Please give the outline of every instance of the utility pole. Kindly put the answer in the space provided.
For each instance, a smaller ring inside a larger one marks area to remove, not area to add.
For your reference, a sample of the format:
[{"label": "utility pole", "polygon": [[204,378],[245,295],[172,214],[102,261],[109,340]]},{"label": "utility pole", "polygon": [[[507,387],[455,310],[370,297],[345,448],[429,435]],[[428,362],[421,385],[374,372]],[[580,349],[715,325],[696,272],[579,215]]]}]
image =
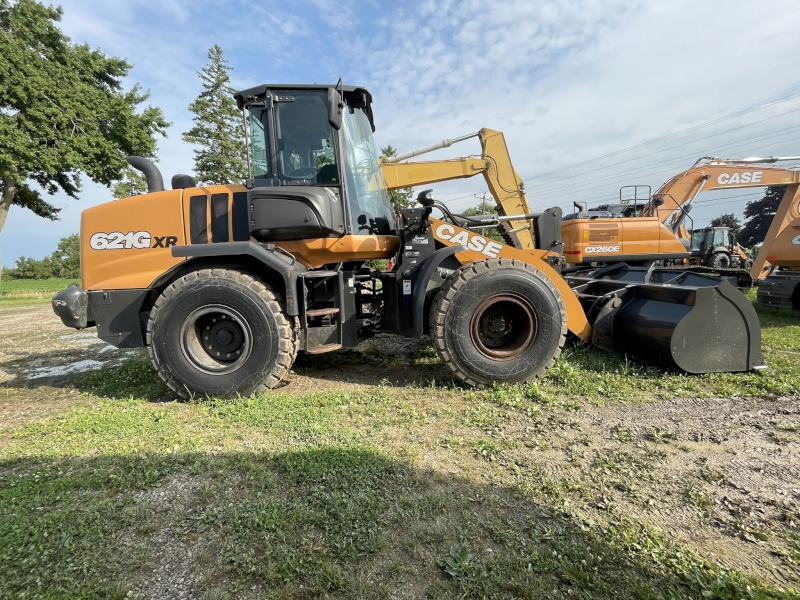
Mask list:
[{"label": "utility pole", "polygon": [[480,196],[474,193],[474,197],[475,197],[482,200],[481,205],[481,212],[482,216],[487,214],[486,209],[486,192],[485,192]]}]

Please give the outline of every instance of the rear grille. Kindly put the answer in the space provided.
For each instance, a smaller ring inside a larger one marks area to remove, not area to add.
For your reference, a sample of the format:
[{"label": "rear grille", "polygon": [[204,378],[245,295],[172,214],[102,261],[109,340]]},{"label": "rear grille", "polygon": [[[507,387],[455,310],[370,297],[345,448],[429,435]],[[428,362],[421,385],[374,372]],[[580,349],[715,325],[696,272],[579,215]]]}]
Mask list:
[{"label": "rear grille", "polygon": [[230,193],[216,193],[210,196],[204,194],[191,196],[189,204],[189,217],[190,239],[192,244],[200,244],[250,240],[250,230],[248,218],[247,192],[236,192],[231,195]]},{"label": "rear grille", "polygon": [[589,241],[594,242],[601,242],[616,241],[619,235],[619,231],[618,227],[610,228],[605,227],[605,228],[590,229]]}]

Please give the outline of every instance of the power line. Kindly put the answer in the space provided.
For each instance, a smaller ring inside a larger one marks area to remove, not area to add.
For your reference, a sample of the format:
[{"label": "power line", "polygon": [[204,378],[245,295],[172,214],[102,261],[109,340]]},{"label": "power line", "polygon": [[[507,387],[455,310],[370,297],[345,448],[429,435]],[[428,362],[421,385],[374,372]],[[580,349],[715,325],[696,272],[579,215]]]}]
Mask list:
[{"label": "power line", "polygon": [[[682,156],[652,163],[649,165],[642,166],[615,172],[604,176],[573,184],[567,187],[573,189],[587,184],[614,178],[623,174],[631,174],[641,171],[646,171],[658,166],[673,164],[697,157],[697,152],[693,152]],[[779,132],[769,132],[755,136],[744,138],[705,150],[703,153],[710,153],[725,149],[729,151],[733,150],[735,146],[747,145],[757,141],[764,141],[768,139],[777,138],[794,133],[800,130],[800,125],[789,128],[780,130]],[[550,183],[556,184],[559,182],[551,182]]]},{"label": "power line", "polygon": [[[531,205],[540,204],[547,201],[552,198],[561,197],[570,194],[576,194],[603,187],[612,183],[619,183],[627,179],[628,175],[621,179],[614,181],[608,181],[600,185],[596,185],[581,189],[575,189],[589,183],[593,183],[602,179],[618,177],[625,172],[621,172],[596,180],[592,180],[578,184],[569,188],[564,192],[556,194],[548,194],[547,198],[535,201],[530,203]],[[641,176],[650,176],[670,171],[673,169],[663,169],[641,174]],[[752,147],[749,150],[756,150],[767,147],[774,144]],[[800,138],[800,135],[786,140],[781,140],[781,142],[793,141]]]},{"label": "power line", "polygon": [[563,180],[582,176],[586,174],[602,170],[625,163],[630,162],[688,145],[704,140],[722,135],[760,123],[777,118],[785,116],[792,113],[799,112],[799,108],[748,124],[734,128],[681,144],[653,152],[637,157],[629,159],[587,171],[558,180],[543,183],[528,187],[528,189],[549,185]]},{"label": "power line", "polygon": [[[746,137],[738,140],[675,158],[659,161],[651,164],[618,171],[611,174],[566,186],[559,186],[559,190],[566,192],[554,195],[546,191],[540,193],[546,194],[547,198],[530,201],[531,205],[540,204],[546,202],[553,197],[560,197],[569,193],[579,194],[593,189],[597,189],[613,183],[622,181],[621,176],[630,177],[648,177],[673,170],[672,168],[653,171],[654,167],[678,164],[688,159],[695,158],[699,152],[704,153],[712,153],[720,150],[733,151],[737,146],[741,147],[735,151],[745,149],[754,150],[770,146],[775,143],[781,143],[795,139],[780,140],[771,144],[754,147],[748,145],[753,142],[782,137],[800,131],[800,125],[789,128]],[[447,201],[449,206],[456,207],[465,203],[456,201],[465,198],[470,198],[474,195],[466,195],[453,198]],[[592,200],[608,196],[608,193],[600,196],[580,200]],[[586,185],[603,181],[603,184],[586,187]],[[548,182],[554,184],[559,182]]]},{"label": "power line", "polygon": [[527,177],[526,180],[535,179],[594,162],[632,150],[636,149],[661,141],[682,135],[721,122],[792,99],[800,96],[800,92],[796,92],[785,97],[770,101],[752,108],[740,111],[736,113],[720,118],[670,134],[649,140],[629,147],[557,169],[552,171]]}]

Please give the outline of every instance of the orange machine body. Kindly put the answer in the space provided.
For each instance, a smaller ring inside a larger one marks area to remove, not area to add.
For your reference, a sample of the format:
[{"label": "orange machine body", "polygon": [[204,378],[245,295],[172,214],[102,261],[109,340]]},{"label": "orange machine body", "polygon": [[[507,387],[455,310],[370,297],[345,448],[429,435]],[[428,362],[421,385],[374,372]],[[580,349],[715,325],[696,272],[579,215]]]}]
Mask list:
[{"label": "orange machine body", "polygon": [[547,261],[547,257],[558,258],[559,254],[540,249],[520,250],[484,237],[477,233],[461,228],[442,220],[430,218],[431,227],[434,239],[445,246],[463,246],[469,249],[455,255],[456,259],[463,265],[489,258],[510,258],[532,265],[544,273],[557,289],[565,304],[568,330],[585,341],[591,340],[592,328],[578,299],[571,287],[553,268]]},{"label": "orange machine body", "polygon": [[[775,166],[716,161],[695,166],[677,175],[661,186],[639,217],[576,219],[562,222],[565,260],[570,263],[627,261],[688,258],[690,254],[680,239],[680,230],[675,234],[668,224],[701,192],[723,189],[788,185],[796,190],[796,185],[800,180],[800,172]],[[685,222],[691,223],[691,217],[686,213]]]},{"label": "orange machine body", "polygon": [[[247,218],[247,189],[240,185],[221,185],[200,188],[182,189],[144,194],[103,204],[83,211],[81,222],[81,253],[82,285],[87,291],[149,288],[160,278],[188,258],[172,257],[172,247],[193,243],[214,244],[232,241],[251,241]],[[346,235],[338,237],[283,241],[275,243],[291,253],[308,268],[318,268],[326,264],[391,257],[398,250],[400,242],[397,236],[371,235]],[[206,210],[202,211],[201,222],[193,221],[190,208],[191,200],[205,197]]]}]

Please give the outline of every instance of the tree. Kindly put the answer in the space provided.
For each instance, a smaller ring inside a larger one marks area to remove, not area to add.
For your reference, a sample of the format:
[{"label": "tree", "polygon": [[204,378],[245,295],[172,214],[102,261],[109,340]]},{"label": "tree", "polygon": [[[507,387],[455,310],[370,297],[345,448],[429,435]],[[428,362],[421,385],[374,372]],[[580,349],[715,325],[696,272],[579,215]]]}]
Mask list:
[{"label": "tree", "polygon": [[223,50],[215,44],[208,52],[209,63],[198,74],[202,81],[203,91],[189,106],[189,110],[194,114],[194,126],[182,136],[183,141],[199,147],[194,151],[195,159],[194,170],[198,184],[217,184],[238,183],[247,179],[246,148],[241,115],[233,98],[233,90],[229,85],[229,71],[233,69],[223,57]]},{"label": "tree", "polygon": [[[389,191],[389,199],[392,204],[396,204],[400,209],[413,207],[416,203],[413,197],[413,188],[409,187]],[[397,155],[397,150],[390,145],[388,145],[381,149],[382,156],[389,158]]]},{"label": "tree", "polygon": [[[478,206],[468,208],[460,213],[462,216],[471,217],[481,215],[497,215],[497,209],[495,205],[485,202]],[[505,243],[497,228],[493,227],[491,228],[485,228],[481,230],[481,235],[501,243]]]},{"label": "tree", "polygon": [[112,192],[115,199],[124,198],[146,193],[147,189],[146,177],[140,172],[130,167],[124,171],[121,179],[113,188]]},{"label": "tree", "polygon": [[766,189],[764,197],[758,200],[748,202],[745,208],[744,213],[746,220],[744,225],[737,236],[740,244],[746,247],[752,247],[763,242],[786,190],[786,186],[771,186]]},{"label": "tree", "polygon": [[120,177],[126,166],[125,155],[153,156],[156,148],[155,133],[164,135],[168,125],[160,109],[148,106],[139,112],[140,105],[150,97],[137,84],[125,92],[121,82],[129,73],[131,65],[121,58],[109,57],[87,45],[75,45],[57,27],[63,13],[61,8],[47,7],[33,0],[0,0],[0,183],[2,190],[0,201],[0,231],[12,204],[26,207],[38,215],[53,220],[58,218],[59,209],[46,201],[31,184],[35,183],[52,195],[60,190],[76,200],[81,187],[80,173],[85,173],[91,180],[109,186]]},{"label": "tree", "polygon": [[711,227],[728,227],[735,235],[741,228],[741,223],[737,217],[732,213],[726,213],[712,220],[710,224]]},{"label": "tree", "polygon": [[56,249],[51,255],[39,260],[23,256],[17,259],[13,269],[4,269],[3,275],[13,279],[44,279],[56,277],[63,278],[80,278],[80,240],[78,234],[73,234],[60,240]]}]

